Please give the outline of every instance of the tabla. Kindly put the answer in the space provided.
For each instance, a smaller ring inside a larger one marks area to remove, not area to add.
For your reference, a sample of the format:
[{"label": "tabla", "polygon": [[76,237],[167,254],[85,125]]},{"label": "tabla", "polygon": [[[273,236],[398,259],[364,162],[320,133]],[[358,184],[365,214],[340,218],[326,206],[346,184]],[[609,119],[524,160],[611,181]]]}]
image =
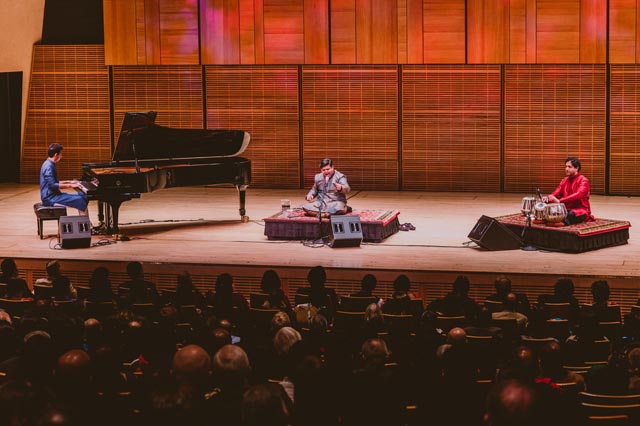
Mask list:
[{"label": "tabla", "polygon": [[540,202],[536,203],[533,209],[534,215],[534,220],[533,218],[534,223],[538,223],[539,224],[544,223],[545,215],[545,211],[547,204],[543,202]]},{"label": "tabla", "polygon": [[564,203],[552,203],[546,205],[545,209],[544,218],[547,223],[552,224],[562,224],[567,215],[567,211],[566,207]]},{"label": "tabla", "polygon": [[535,203],[535,197],[523,197],[522,200],[522,204],[521,211],[523,215],[524,216],[525,216],[529,215],[532,210]]}]

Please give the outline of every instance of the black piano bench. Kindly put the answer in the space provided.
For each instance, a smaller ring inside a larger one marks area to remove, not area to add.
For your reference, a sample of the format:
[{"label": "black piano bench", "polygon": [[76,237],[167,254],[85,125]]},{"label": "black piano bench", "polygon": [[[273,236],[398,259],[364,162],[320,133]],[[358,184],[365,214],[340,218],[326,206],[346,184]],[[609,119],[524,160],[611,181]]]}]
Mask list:
[{"label": "black piano bench", "polygon": [[58,222],[60,217],[67,215],[67,210],[65,206],[58,205],[50,206],[43,206],[41,202],[34,204],[34,211],[36,215],[37,221],[38,236],[43,240],[43,222],[47,220],[54,220]]}]

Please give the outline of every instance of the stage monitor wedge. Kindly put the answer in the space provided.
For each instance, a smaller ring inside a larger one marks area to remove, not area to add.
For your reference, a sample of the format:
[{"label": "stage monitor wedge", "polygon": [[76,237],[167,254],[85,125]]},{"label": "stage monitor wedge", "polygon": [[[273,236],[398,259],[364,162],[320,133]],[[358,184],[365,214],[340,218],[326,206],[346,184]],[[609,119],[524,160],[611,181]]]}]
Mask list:
[{"label": "stage monitor wedge", "polygon": [[504,225],[493,218],[483,215],[477,222],[467,237],[480,246],[490,251],[511,250],[520,249],[522,245],[521,239],[514,233]]},{"label": "stage monitor wedge", "polygon": [[363,239],[362,226],[359,216],[351,215],[332,215],[330,218],[330,230],[327,245],[334,248],[345,247],[359,247]]},{"label": "stage monitor wedge", "polygon": [[87,248],[91,246],[91,230],[92,228],[89,216],[62,216],[59,220],[59,231],[61,247],[64,249],[81,248]]}]

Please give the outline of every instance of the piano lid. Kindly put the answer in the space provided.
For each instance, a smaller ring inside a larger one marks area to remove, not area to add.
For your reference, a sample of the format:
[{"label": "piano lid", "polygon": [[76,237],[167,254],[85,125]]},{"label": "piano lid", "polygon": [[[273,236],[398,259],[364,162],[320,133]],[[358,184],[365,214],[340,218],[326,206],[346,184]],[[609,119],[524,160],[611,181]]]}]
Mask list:
[{"label": "piano lid", "polygon": [[231,157],[241,154],[249,144],[250,138],[249,133],[241,130],[213,129],[184,129],[164,127],[154,124],[157,114],[154,110],[147,112],[126,112],[121,130],[113,156],[113,161],[133,161],[137,156],[137,160],[158,160],[217,157]]}]

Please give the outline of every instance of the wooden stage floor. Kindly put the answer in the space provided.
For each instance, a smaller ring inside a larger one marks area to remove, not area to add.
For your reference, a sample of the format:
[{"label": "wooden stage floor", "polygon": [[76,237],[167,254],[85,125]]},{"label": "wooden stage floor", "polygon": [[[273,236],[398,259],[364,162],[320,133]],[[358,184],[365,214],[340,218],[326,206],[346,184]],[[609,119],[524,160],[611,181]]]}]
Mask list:
[{"label": "wooden stage floor", "polygon": [[[636,238],[636,226],[630,229],[630,244],[577,254],[538,251],[530,252],[518,250],[494,252],[465,246],[467,235],[481,215],[496,216],[518,212],[523,194],[392,192],[357,191],[351,193],[350,205],[357,209],[398,209],[400,223],[411,222],[417,230],[397,233],[379,244],[365,244],[357,248],[306,247],[298,241],[267,241],[262,219],[279,211],[281,199],[290,199],[294,207],[302,204],[306,190],[248,189],[247,194],[247,214],[251,217],[248,223],[239,222],[238,197],[235,188],[205,187],[176,188],[142,195],[141,199],[124,203],[121,209],[121,231],[131,237],[130,241],[118,241],[113,244],[73,250],[55,250],[56,238],[39,240],[32,205],[40,199],[37,185],[0,184],[0,258],[13,257],[20,259],[59,259],[119,262],[133,260],[151,263],[250,266],[307,268],[319,264],[329,268],[384,271],[439,271],[473,273],[537,274],[630,277],[640,277],[640,246]],[[634,197],[592,196],[592,206],[596,216],[630,221],[632,225],[640,223],[640,200]],[[55,234],[54,220],[45,223],[45,234]],[[90,205],[92,222],[97,223],[96,203]],[[93,236],[93,244],[103,238]]]}]

